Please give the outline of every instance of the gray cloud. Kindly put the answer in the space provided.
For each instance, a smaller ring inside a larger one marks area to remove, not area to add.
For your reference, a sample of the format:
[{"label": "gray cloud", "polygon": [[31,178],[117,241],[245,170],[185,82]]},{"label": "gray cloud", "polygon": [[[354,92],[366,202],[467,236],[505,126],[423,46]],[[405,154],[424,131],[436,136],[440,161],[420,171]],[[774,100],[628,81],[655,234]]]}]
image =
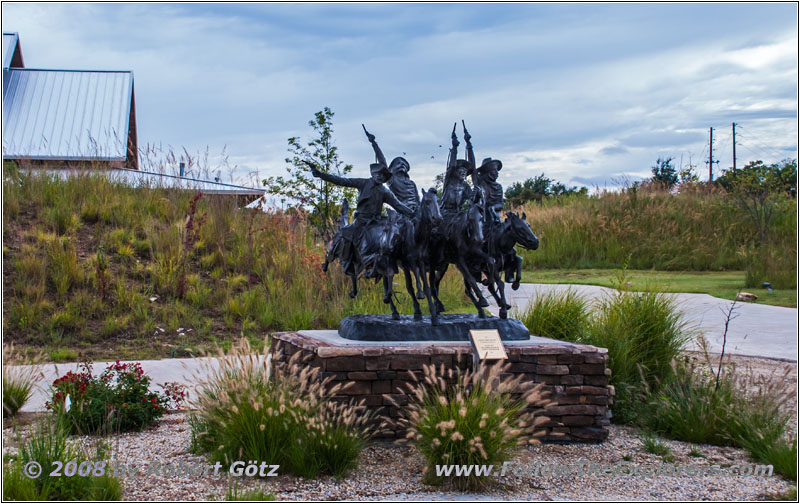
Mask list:
[{"label": "gray cloud", "polygon": [[[135,73],[140,142],[184,146],[191,152],[221,152],[223,145],[244,171],[257,170],[263,175],[282,174],[288,136],[310,137],[307,121],[326,105],[335,111],[335,135],[341,157],[364,173],[373,155],[359,125],[366,123],[388,156],[406,152],[416,178],[426,180],[443,170],[452,123],[464,119],[472,134],[477,156],[504,159],[503,184],[541,172],[563,181],[609,181],[620,173],[646,173],[657,156],[702,156],[709,126],[726,130],[734,120],[759,143],[744,144],[742,155],[766,156],[796,150],[797,124],[797,31],[795,6],[775,4],[563,4],[59,4],[3,3],[3,30],[19,31],[26,61],[31,66],[62,68],[130,69]],[[670,28],[671,37],[652,37],[654,22]],[[727,151],[723,134],[715,146],[724,165]],[[569,176],[580,165],[580,177]]]}]

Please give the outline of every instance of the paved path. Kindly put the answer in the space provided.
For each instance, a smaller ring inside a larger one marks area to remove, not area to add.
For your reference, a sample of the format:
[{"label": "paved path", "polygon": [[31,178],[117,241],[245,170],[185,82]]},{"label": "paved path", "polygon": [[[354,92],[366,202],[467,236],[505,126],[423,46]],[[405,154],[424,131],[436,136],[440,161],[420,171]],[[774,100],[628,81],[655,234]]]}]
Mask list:
[{"label": "paved path", "polygon": [[[730,323],[726,353],[797,361],[798,341],[798,328],[797,309],[745,303],[736,303],[737,318]],[[689,326],[702,332],[708,340],[711,352],[720,352],[726,312],[732,302],[702,294],[671,294],[682,311]],[[196,375],[210,359],[213,365],[217,360],[210,358],[188,358],[141,361],[144,372],[150,376],[154,385],[168,382],[197,383]],[[507,288],[508,302],[519,310],[524,309],[536,296],[555,290],[565,290],[571,288],[593,301],[611,293],[611,289],[596,286],[552,284],[522,284],[517,292]],[[50,398],[46,392],[53,380],[69,371],[76,371],[78,366],[74,363],[58,364],[49,364],[41,367],[45,375],[30,401],[22,411],[39,411],[44,409],[44,402]],[[97,362],[92,369],[98,375],[110,363]],[[497,314],[497,308],[492,304],[490,311]],[[697,349],[696,343],[688,348]],[[153,390],[161,390],[156,385]]]},{"label": "paved path", "polygon": [[[741,302],[736,302],[734,318],[730,323],[727,336],[726,352],[739,355],[764,357],[797,361],[798,349],[798,312],[796,308],[781,307]],[[666,294],[674,297],[677,307],[684,313],[684,319],[690,328],[701,332],[709,342],[710,351],[717,353],[721,352],[726,314],[732,302],[705,294]],[[614,291],[604,287],[584,285],[548,284],[521,284],[519,290],[506,289],[507,302],[519,310],[524,310],[536,296],[554,291],[564,291],[571,288],[588,299],[597,300]],[[490,309],[491,313],[498,314],[492,299]],[[691,343],[690,349],[698,349],[697,343]]]}]

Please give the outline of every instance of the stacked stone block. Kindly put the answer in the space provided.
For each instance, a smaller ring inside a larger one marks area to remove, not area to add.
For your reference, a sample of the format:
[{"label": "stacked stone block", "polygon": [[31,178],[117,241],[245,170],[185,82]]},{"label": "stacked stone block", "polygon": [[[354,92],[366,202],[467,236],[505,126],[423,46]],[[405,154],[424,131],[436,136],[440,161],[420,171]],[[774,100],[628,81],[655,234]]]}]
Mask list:
[{"label": "stacked stone block", "polygon": [[[408,402],[409,387],[422,378],[423,366],[431,364],[453,370],[456,376],[473,368],[473,358],[469,344],[454,343],[408,346],[334,346],[322,340],[292,332],[284,332],[271,335],[274,368],[285,366],[291,356],[299,352],[301,360],[320,369],[323,378],[331,377],[331,386],[341,384],[340,389],[334,399],[339,401],[362,400],[376,415],[391,420],[377,430],[380,437],[403,437],[403,428],[396,423]],[[510,365],[508,371],[511,375],[523,374],[525,381],[543,384],[553,405],[546,408],[543,413],[550,419],[541,425],[546,431],[545,441],[564,442],[597,442],[607,439],[610,414],[609,406],[613,403],[614,388],[608,384],[607,350],[589,345],[517,343],[505,346]]]}]

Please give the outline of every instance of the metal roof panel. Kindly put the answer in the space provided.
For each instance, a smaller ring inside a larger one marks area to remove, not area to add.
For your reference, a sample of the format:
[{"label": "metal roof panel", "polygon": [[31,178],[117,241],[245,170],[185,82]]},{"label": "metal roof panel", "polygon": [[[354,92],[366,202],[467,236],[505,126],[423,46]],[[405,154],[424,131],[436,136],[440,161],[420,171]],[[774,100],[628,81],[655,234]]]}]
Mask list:
[{"label": "metal roof panel", "polygon": [[133,73],[126,72],[20,69],[12,68],[7,71],[8,84],[3,97],[3,156],[10,158],[53,159],[89,159],[126,160],[128,124],[132,99]]},{"label": "metal roof panel", "polygon": [[3,68],[9,68],[11,64],[13,58],[14,52],[18,43],[18,33],[8,33],[4,32],[2,40],[3,64]]}]

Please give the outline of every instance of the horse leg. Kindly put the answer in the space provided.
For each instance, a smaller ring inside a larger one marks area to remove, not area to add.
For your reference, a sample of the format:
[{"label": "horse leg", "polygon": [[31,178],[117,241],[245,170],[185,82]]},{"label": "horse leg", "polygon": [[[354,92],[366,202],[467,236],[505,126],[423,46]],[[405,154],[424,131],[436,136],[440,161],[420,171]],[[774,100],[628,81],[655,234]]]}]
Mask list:
[{"label": "horse leg", "polygon": [[521,280],[521,275],[523,260],[521,256],[515,256],[516,276],[512,284],[512,290],[518,290]]},{"label": "horse leg", "polygon": [[400,317],[392,298],[392,279],[388,276],[383,276],[384,290],[384,303],[389,304],[391,308],[392,312],[392,318],[399,321]]},{"label": "horse leg", "polygon": [[357,286],[357,275],[353,273],[349,274],[352,282],[352,289],[348,292],[349,296],[351,299],[356,297],[358,291]]},{"label": "horse leg", "polygon": [[430,282],[433,295],[435,299],[437,313],[440,313],[446,311],[446,309],[439,297],[439,291],[440,283],[446,272],[448,266],[446,264],[443,269],[437,272],[436,268],[432,268],[430,272]]},{"label": "horse leg", "polygon": [[490,282],[487,287],[490,293],[495,300],[498,306],[499,307],[504,306],[501,304],[501,300],[498,294],[497,289],[495,289],[495,284]]},{"label": "horse leg", "polygon": [[414,320],[422,320],[422,314],[419,303],[414,294],[414,287],[411,278],[411,273],[407,267],[403,269],[406,285],[407,290],[412,300],[414,307]]},{"label": "horse leg", "polygon": [[431,325],[439,325],[438,317],[438,313],[436,310],[436,306],[433,300],[432,296],[431,289],[427,280],[425,268],[424,264],[420,266],[424,294],[427,300],[430,314],[431,316]]},{"label": "horse leg", "polygon": [[419,301],[425,298],[425,295],[420,277],[420,269],[418,264],[414,264],[413,270],[416,282],[416,296]]},{"label": "horse leg", "polygon": [[504,291],[504,284],[499,273],[495,277],[496,279],[496,283],[500,298],[498,302],[498,306],[500,307],[499,314],[500,319],[507,319],[507,311],[512,307],[507,304]]},{"label": "horse leg", "polygon": [[463,279],[465,287],[465,293],[470,299],[473,303],[478,313],[478,318],[484,318],[486,317],[485,313],[478,300],[475,296],[473,292],[469,281],[464,277]]},{"label": "horse leg", "polygon": [[479,292],[477,286],[473,277],[466,266],[463,257],[459,257],[457,267],[461,273],[464,281],[465,288],[465,292],[477,309],[479,318],[485,318],[486,316],[483,307],[488,306],[488,303],[482,295],[478,297],[473,293]]}]

